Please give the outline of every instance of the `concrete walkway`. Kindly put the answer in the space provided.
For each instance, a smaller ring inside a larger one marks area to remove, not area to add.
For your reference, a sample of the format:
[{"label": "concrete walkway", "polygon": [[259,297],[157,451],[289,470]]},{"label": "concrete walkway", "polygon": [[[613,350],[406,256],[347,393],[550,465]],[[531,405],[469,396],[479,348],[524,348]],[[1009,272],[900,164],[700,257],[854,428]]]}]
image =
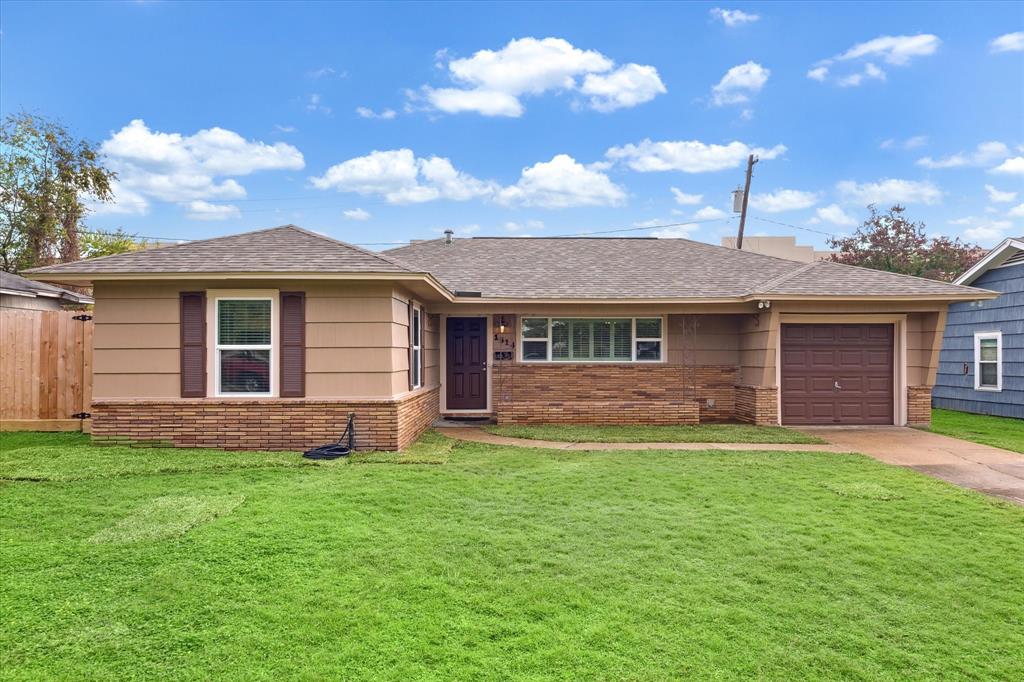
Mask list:
[{"label": "concrete walkway", "polygon": [[840,453],[855,452],[862,453],[889,464],[908,467],[948,482],[1024,505],[1024,455],[993,447],[974,443],[915,429],[900,427],[804,427],[800,431],[823,438],[827,445],[728,443],[623,443],[565,442],[516,438],[494,435],[476,427],[442,427],[445,435],[463,440],[497,445],[578,451],[635,450],[698,450],[832,452]]}]

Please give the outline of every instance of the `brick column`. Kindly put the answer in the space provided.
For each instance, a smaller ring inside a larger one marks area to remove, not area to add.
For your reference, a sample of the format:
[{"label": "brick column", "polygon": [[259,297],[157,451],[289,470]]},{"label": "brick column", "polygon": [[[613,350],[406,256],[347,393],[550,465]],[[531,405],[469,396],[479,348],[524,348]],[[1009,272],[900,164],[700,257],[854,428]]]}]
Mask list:
[{"label": "brick column", "polygon": [[907,390],[907,420],[908,426],[930,426],[931,420],[931,400],[932,386],[909,386]]},{"label": "brick column", "polygon": [[778,421],[777,400],[777,387],[772,387],[745,385],[736,385],[736,418],[740,421],[760,425],[777,425]]}]

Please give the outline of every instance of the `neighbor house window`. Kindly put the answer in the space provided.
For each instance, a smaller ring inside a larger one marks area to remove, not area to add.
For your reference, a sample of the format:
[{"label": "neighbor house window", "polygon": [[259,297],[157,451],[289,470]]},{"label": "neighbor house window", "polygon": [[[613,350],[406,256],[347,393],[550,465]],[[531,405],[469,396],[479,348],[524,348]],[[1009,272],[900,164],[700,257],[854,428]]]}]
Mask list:
[{"label": "neighbor house window", "polygon": [[413,327],[412,335],[413,363],[413,388],[419,388],[422,384],[422,313],[420,308],[413,307]]},{"label": "neighbor house window", "polygon": [[522,321],[521,336],[522,360],[528,362],[657,362],[662,360],[662,318],[549,318],[525,317]]},{"label": "neighbor house window", "polygon": [[272,311],[273,298],[219,298],[216,302],[215,360],[216,366],[216,387],[218,395],[271,395],[273,355]]},{"label": "neighbor house window", "polygon": [[975,390],[992,390],[997,391],[1001,390],[1002,368],[1001,332],[975,333],[975,346],[974,350],[975,364]]}]

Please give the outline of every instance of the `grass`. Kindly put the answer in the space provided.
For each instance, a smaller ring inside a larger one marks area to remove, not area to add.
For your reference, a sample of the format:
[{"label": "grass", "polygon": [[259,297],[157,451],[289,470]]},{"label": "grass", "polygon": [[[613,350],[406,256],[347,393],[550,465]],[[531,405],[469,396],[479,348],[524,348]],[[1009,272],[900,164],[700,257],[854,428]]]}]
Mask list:
[{"label": "grass", "polygon": [[931,431],[961,439],[1014,451],[1024,454],[1024,420],[1011,418],[974,414],[942,409],[932,409]]},{"label": "grass", "polygon": [[483,427],[489,432],[497,435],[538,440],[569,442],[616,442],[627,443],[654,442],[788,444],[823,444],[822,439],[783,427],[736,424],[706,424],[690,426],[665,426],[621,425],[599,426],[552,424],[539,425],[508,425]]},{"label": "grass", "polygon": [[[1024,509],[860,456],[796,452],[656,451],[571,452],[454,442],[432,433],[416,456],[443,464],[260,466],[214,451],[191,451],[192,467],[167,471],[164,450],[129,450],[153,465],[124,467],[101,448],[22,435],[18,450],[63,447],[49,470],[89,468],[92,478],[53,474],[54,481],[0,481],[0,679],[615,679],[744,678],[897,680],[917,678],[1015,679],[1024,661]],[[11,479],[10,458],[5,438],[1,474]]]}]

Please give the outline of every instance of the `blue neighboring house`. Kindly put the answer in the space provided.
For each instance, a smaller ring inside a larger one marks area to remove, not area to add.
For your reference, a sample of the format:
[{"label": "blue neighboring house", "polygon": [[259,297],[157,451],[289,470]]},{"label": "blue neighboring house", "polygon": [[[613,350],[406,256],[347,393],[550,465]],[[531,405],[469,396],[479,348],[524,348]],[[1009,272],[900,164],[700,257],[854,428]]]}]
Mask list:
[{"label": "blue neighboring house", "polygon": [[933,394],[933,406],[968,412],[1020,418],[1024,419],[1024,238],[1011,238],[1004,241],[954,283],[1003,292],[997,298],[985,301],[959,302],[950,305]]}]

